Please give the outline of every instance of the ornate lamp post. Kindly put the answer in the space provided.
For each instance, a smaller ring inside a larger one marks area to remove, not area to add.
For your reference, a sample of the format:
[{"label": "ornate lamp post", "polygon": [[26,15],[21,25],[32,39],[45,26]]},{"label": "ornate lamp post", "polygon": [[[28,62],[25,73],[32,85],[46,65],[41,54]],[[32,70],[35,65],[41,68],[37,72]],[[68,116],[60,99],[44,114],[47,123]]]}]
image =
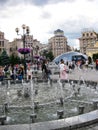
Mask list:
[{"label": "ornate lamp post", "polygon": [[[22,26],[23,32],[22,36],[21,34],[19,34],[19,28],[16,28],[15,30],[18,36],[19,35],[21,35],[23,42],[23,48],[25,49],[26,40],[26,36],[29,35],[30,30],[29,27],[30,26],[26,26],[23,24]],[[24,71],[26,75],[26,55],[25,54],[27,53],[24,53]]]},{"label": "ornate lamp post", "polygon": [[31,55],[31,62],[32,64],[34,59],[33,58],[33,48],[32,46]]}]

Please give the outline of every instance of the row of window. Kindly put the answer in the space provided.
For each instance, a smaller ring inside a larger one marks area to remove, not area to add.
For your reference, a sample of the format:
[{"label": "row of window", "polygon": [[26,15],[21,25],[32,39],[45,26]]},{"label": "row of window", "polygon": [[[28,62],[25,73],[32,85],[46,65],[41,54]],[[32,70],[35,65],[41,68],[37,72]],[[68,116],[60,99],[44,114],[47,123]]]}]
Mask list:
[{"label": "row of window", "polygon": [[89,37],[87,36],[93,36],[93,33],[83,33],[82,35],[83,37],[85,36]]}]

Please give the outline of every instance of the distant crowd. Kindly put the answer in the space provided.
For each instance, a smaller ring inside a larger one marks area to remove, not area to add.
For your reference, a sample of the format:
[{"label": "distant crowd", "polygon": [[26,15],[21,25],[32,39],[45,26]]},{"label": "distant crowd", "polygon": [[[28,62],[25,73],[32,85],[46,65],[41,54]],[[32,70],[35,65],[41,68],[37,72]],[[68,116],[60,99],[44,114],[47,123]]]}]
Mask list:
[{"label": "distant crowd", "polygon": [[[7,78],[8,79],[9,78],[13,80],[20,80],[24,79],[24,78],[26,74],[26,79],[29,80],[27,79],[32,78],[32,74],[31,65],[29,64],[26,65],[26,73],[25,75],[24,65],[22,64],[17,64],[13,66],[11,65],[0,66],[0,81],[4,81],[2,80]],[[32,66],[32,69],[37,70],[41,69],[41,65],[39,64],[35,64],[35,62]]]},{"label": "distant crowd", "polygon": [[[45,79],[50,79],[50,75],[52,74],[52,70],[49,67],[49,60],[44,60],[40,63],[35,63],[31,64],[31,63],[26,64],[26,74],[25,72],[24,65],[22,64],[17,64],[13,66],[11,65],[0,66],[0,81],[4,81],[2,80],[6,78],[8,79],[11,78],[9,79],[16,80],[21,80],[25,78],[28,80],[33,78],[33,71],[40,70],[42,71],[42,77],[40,78]],[[60,77],[61,75],[61,77],[65,75],[62,75],[61,74],[65,74],[63,73],[65,72],[66,72],[66,73],[70,72],[76,68],[80,70],[86,68],[84,69],[88,69],[89,63],[89,62],[87,59],[85,62],[81,61],[82,60],[76,62],[74,61],[68,61],[64,62],[64,61],[62,58],[59,64],[58,63],[58,68],[60,72],[61,72],[62,71],[60,74]],[[96,60],[95,64],[95,66],[96,64],[95,69],[98,70],[98,60]],[[63,72],[63,71],[61,70],[65,70],[64,71],[64,72]],[[66,74],[65,77],[67,78]],[[64,67],[66,68],[63,68]]]}]

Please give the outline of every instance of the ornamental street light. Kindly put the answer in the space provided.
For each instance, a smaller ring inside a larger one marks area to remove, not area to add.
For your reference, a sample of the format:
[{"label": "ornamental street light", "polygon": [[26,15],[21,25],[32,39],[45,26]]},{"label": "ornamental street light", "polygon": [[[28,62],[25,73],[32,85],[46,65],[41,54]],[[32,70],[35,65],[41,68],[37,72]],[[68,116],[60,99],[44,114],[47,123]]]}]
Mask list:
[{"label": "ornamental street light", "polygon": [[[27,27],[24,23],[22,26],[23,32],[23,34],[21,34],[23,35],[19,34],[19,28],[16,28],[15,30],[17,34],[17,35],[21,35],[23,42],[23,48],[25,49],[26,40],[26,36],[29,35],[30,30],[28,25]],[[26,75],[26,56],[24,52],[24,72]]]}]

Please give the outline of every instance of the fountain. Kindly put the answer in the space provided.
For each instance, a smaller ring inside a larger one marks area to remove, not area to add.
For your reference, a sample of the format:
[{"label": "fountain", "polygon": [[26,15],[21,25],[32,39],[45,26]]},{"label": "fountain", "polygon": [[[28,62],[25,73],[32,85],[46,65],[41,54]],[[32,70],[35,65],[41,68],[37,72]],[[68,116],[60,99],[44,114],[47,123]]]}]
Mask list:
[{"label": "fountain", "polygon": [[69,80],[71,79],[60,81],[62,80],[57,80],[51,79],[49,82],[40,80],[41,79],[34,78],[31,80],[27,82],[28,81],[23,81],[19,83],[15,82],[14,83],[8,80],[8,82],[4,81],[3,85],[1,82],[0,87],[0,121],[2,125],[23,124],[29,124],[33,123],[57,120],[75,116],[81,115],[92,111],[97,109],[98,101],[97,102],[98,95],[97,84],[95,84],[96,88],[91,85],[88,86],[88,83],[84,80],[82,76],[78,78],[80,79],[78,80]]}]

